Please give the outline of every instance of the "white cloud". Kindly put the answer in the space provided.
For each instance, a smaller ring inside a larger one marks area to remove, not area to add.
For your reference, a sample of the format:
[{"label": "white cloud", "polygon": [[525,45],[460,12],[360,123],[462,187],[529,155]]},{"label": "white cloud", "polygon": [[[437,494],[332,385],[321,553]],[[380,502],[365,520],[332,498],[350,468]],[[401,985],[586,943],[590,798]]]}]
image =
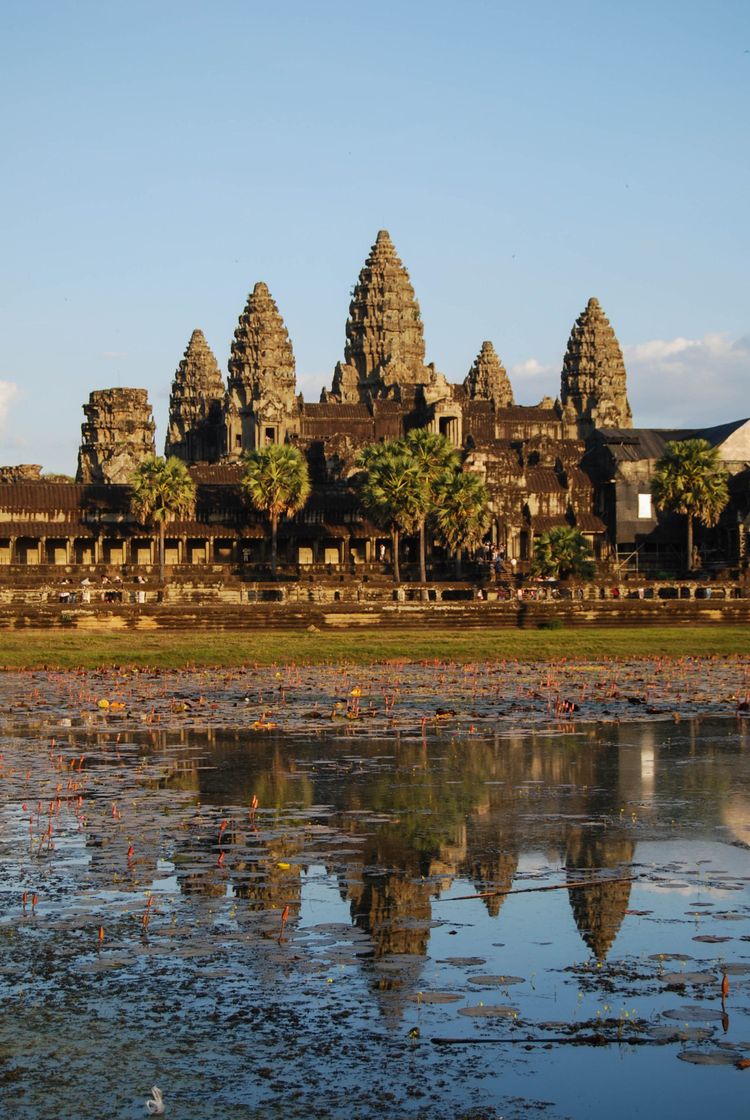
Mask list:
[{"label": "white cloud", "polygon": [[16,383],[5,380],[0,380],[0,429],[4,426],[11,403],[18,394],[18,387]]},{"label": "white cloud", "polygon": [[628,376],[628,390],[636,427],[652,426],[669,427],[705,426],[750,416],[750,334],[734,340],[725,334],[709,333],[698,339],[679,337],[670,340],[656,339],[623,347]]},{"label": "white cloud", "polygon": [[511,367],[511,375],[523,378],[551,374],[553,367],[544,365],[535,358],[531,357],[522,362],[516,364]]},{"label": "white cloud", "polygon": [[515,364],[510,368],[510,377],[516,401],[520,404],[537,404],[546,396],[550,396],[554,399],[560,393],[560,383],[559,370],[553,366],[544,364],[533,356],[523,361]]}]

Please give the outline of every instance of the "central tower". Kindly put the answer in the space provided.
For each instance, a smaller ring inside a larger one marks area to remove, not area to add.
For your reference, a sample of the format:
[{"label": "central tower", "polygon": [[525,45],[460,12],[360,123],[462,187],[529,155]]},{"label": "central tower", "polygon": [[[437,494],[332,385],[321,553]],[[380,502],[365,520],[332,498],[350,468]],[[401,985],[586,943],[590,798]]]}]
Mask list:
[{"label": "central tower", "polygon": [[399,387],[429,384],[435,377],[434,371],[425,365],[425,347],[420,309],[406,269],[399,258],[387,231],[381,229],[360,273],[351,300],[346,328],[345,361],[336,365],[331,392],[326,395],[326,399],[349,403],[365,402],[368,398],[399,396]]}]

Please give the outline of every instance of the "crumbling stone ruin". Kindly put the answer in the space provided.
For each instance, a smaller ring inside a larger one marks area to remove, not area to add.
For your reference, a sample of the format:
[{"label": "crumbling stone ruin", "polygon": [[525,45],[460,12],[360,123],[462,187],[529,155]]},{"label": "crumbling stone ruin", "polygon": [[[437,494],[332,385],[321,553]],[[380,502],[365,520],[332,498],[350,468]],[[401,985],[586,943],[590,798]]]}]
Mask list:
[{"label": "crumbling stone ruin", "polygon": [[82,426],[82,438],[78,459],[76,481],[80,483],[128,484],[135,468],[148,456],[155,454],[155,425],[146,389],[110,388],[92,392],[84,409],[86,420]]},{"label": "crumbling stone ruin", "polygon": [[19,464],[17,465],[0,466],[0,484],[34,482],[42,480],[42,469],[41,465],[35,464]]}]

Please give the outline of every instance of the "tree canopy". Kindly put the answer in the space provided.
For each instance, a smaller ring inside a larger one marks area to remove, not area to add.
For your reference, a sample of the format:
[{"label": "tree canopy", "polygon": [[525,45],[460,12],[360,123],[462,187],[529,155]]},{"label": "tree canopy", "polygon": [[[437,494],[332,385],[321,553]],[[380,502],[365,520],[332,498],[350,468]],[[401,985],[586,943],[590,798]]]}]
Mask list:
[{"label": "tree canopy", "polygon": [[719,460],[718,449],[702,438],[668,442],[663,455],[657,462],[651,482],[651,490],[657,507],[662,510],[686,516],[686,539],[687,567],[691,568],[693,553],[693,525],[695,521],[710,527],[718,523],[721,513],[729,501],[728,473]]},{"label": "tree canopy", "polygon": [[486,488],[478,476],[462,470],[459,455],[444,436],[421,429],[413,429],[404,438],[370,446],[361,452],[357,461],[361,471],[358,481],[360,500],[372,519],[391,532],[395,580],[400,581],[399,542],[401,534],[419,533],[420,581],[426,583],[425,530],[427,523],[432,524],[440,541],[456,553],[458,563],[461,549],[480,543],[489,521],[489,500]]},{"label": "tree canopy", "polygon": [[160,578],[163,583],[165,576],[164,539],[166,523],[178,515],[189,513],[194,506],[196,490],[195,484],[184,462],[174,457],[166,458],[149,455],[136,469],[131,478],[132,493],[131,508],[136,517],[145,524],[157,525],[159,532],[159,554]]},{"label": "tree canopy", "polygon": [[400,534],[415,532],[425,514],[427,503],[425,487],[418,465],[414,457],[401,440],[367,446],[358,457],[358,466],[363,469],[359,479],[359,496],[363,506],[377,524],[388,530],[391,535],[395,582],[400,582],[399,551]]},{"label": "tree canopy", "polygon": [[440,480],[445,476],[460,473],[460,462],[457,452],[443,435],[423,429],[411,429],[402,442],[405,450],[412,458],[417,468],[422,485],[422,507],[418,518],[420,577],[422,583],[426,583],[426,553],[425,530],[427,519],[436,507],[436,488]]},{"label": "tree canopy", "polygon": [[247,452],[244,458],[245,472],[241,481],[241,487],[244,498],[251,506],[268,517],[271,523],[271,567],[275,574],[277,561],[277,539],[278,523],[281,516],[292,516],[303,507],[310,493],[310,480],[306,461],[300,450],[289,444],[272,444],[258,450]]},{"label": "tree canopy", "polygon": [[535,574],[560,579],[567,579],[572,577],[591,578],[595,575],[596,565],[588,542],[580,530],[568,525],[561,525],[539,534],[535,539],[532,570]]},{"label": "tree canopy", "polygon": [[477,474],[456,469],[446,471],[438,478],[434,491],[434,504],[432,519],[438,539],[455,554],[457,573],[460,569],[461,553],[463,549],[479,546],[490,523],[489,498],[485,484]]}]

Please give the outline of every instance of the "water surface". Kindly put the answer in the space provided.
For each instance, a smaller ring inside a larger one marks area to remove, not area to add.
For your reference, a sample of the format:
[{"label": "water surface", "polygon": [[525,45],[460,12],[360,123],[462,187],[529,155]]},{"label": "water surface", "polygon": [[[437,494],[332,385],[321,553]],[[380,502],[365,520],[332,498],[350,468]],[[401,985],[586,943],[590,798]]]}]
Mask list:
[{"label": "water surface", "polygon": [[514,728],[458,725],[448,716],[403,727],[346,725],[314,720],[306,733],[253,727],[181,726],[178,718],[144,728],[101,712],[93,720],[61,710],[9,715],[3,732],[0,789],[0,857],[2,861],[0,1105],[17,1116],[142,1117],[152,1084],[162,1088],[168,1117],[649,1117],[663,1114],[698,1116],[720,1103],[727,1116],[743,1115],[750,1072],[739,1068],[750,1056],[750,735],[741,717]]}]

